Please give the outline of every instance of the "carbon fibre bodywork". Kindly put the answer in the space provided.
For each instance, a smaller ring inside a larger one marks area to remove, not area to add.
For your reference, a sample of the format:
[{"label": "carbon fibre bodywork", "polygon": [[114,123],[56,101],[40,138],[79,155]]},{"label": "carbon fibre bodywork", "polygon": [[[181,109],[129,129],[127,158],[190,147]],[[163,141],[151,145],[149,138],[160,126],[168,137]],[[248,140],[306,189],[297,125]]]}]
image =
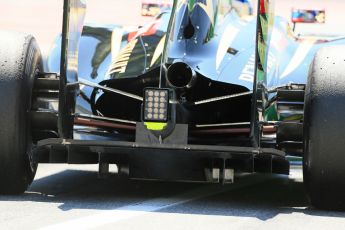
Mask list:
[{"label": "carbon fibre bodywork", "polygon": [[[62,136],[60,131],[60,138],[40,141],[36,156],[38,162],[96,163],[103,164],[116,163],[121,171],[128,172],[131,178],[212,181],[217,169],[222,173],[215,177],[223,181],[231,180],[232,171],[288,173],[289,166],[284,153],[302,155],[302,132],[304,92],[309,65],[316,51],[321,47],[343,44],[345,39],[325,40],[295,38],[286,19],[273,16],[271,1],[258,1],[258,16],[240,17],[229,1],[204,0],[174,1],[172,11],[162,13],[147,25],[137,28],[114,25],[84,25],[79,47],[78,78],[73,83],[78,85],[78,91],[71,89],[72,94],[77,92],[75,111],[66,114],[73,118],[73,136]],[[163,89],[168,90],[170,97],[165,106],[169,107],[168,122],[147,122],[142,118],[145,107],[145,89]],[[48,72],[60,72],[60,60],[61,40],[67,38],[64,34],[57,38],[47,62]],[[68,102],[70,97],[65,96],[64,100]]]}]

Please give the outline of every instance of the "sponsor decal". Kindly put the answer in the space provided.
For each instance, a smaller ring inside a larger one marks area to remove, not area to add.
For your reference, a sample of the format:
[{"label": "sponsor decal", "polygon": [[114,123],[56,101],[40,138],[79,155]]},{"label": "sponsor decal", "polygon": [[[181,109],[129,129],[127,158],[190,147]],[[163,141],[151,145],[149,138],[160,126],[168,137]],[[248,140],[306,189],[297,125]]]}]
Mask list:
[{"label": "sponsor decal", "polygon": [[[254,82],[255,64],[255,53],[253,53],[250,57],[248,61],[244,67],[239,77],[239,80],[247,81],[250,82]],[[267,74],[269,74],[273,68],[276,62],[276,58],[272,52],[270,52],[268,53],[267,66]]]},{"label": "sponsor decal", "polygon": [[116,58],[115,57],[116,62],[112,63],[107,74],[110,75],[114,73],[124,73],[126,70],[127,65],[131,54],[134,48],[138,41],[138,39],[134,39],[126,45],[126,47],[120,52]]},{"label": "sponsor decal", "polygon": [[254,81],[255,63],[255,54],[253,53],[249,59],[249,60],[245,66],[244,67],[239,77],[239,80],[248,81],[248,82],[252,82]]},{"label": "sponsor decal", "polygon": [[228,25],[222,35],[222,37],[219,44],[216,57],[216,69],[218,70],[222,61],[224,58],[230,45],[234,40],[237,36],[239,32],[239,29],[232,25]]}]

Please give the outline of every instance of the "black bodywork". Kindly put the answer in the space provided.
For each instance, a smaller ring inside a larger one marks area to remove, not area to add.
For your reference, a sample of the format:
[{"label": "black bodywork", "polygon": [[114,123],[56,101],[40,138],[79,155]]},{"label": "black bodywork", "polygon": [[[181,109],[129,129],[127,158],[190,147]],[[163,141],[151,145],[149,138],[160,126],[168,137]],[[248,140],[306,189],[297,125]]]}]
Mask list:
[{"label": "black bodywork", "polygon": [[[101,173],[107,172],[109,164],[117,164],[120,173],[126,173],[131,178],[172,180],[185,181],[232,182],[234,172],[263,172],[289,174],[289,164],[285,157],[285,152],[277,148],[276,135],[279,127],[275,124],[261,122],[262,104],[265,99],[265,88],[260,85],[260,79],[255,79],[253,89],[244,86],[213,80],[198,70],[200,59],[216,48],[212,45],[213,23],[204,15],[202,10],[196,7],[194,14],[185,9],[184,14],[171,17],[168,28],[174,28],[167,32],[162,57],[156,60],[147,71],[137,74],[140,69],[147,69],[146,66],[139,66],[132,62],[126,63],[128,70],[125,77],[120,71],[121,65],[114,64],[109,71],[109,78],[97,83],[79,80],[76,71],[78,49],[77,44],[81,34],[82,20],[70,17],[73,10],[83,10],[83,3],[77,0],[65,0],[61,51],[60,74],[43,74],[37,80],[35,90],[43,99],[39,102],[58,103],[58,111],[43,111],[39,108],[31,114],[37,134],[37,147],[34,155],[37,162],[62,163],[99,163]],[[142,116],[144,90],[148,88],[168,88],[172,96],[170,103],[172,121],[167,124],[169,131],[149,128],[153,125],[143,121]],[[111,37],[106,28],[96,30],[84,26],[84,34],[103,34],[96,48],[100,50],[100,55],[92,60],[91,78],[97,78],[99,63],[106,58],[110,51],[108,43]],[[146,45],[145,37],[140,37],[130,53],[131,58],[142,58],[142,44]],[[201,18],[205,20],[197,33],[193,23]],[[280,89],[291,92],[304,89],[289,85]],[[265,65],[260,62],[256,52],[256,68],[265,71]],[[295,134],[279,136],[283,142],[299,135]],[[258,24],[257,35],[257,46],[259,46],[262,29]],[[87,106],[81,111],[76,100],[82,100]],[[208,44],[205,50],[194,44]],[[158,36],[154,43],[159,43],[162,38]],[[296,100],[289,93],[288,100]],[[172,16],[177,7],[175,1]],[[235,54],[237,50],[227,50]],[[187,80],[179,75],[188,76]],[[293,130],[301,130],[294,126]]]}]

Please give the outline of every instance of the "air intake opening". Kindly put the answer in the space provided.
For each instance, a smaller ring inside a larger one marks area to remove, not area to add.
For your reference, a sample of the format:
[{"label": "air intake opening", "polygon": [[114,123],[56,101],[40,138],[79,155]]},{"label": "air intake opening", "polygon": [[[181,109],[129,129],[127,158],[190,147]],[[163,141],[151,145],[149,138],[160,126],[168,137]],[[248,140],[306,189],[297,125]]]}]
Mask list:
[{"label": "air intake opening", "polygon": [[195,30],[195,29],[190,19],[189,20],[188,25],[184,28],[183,35],[185,39],[190,39],[194,36]]}]

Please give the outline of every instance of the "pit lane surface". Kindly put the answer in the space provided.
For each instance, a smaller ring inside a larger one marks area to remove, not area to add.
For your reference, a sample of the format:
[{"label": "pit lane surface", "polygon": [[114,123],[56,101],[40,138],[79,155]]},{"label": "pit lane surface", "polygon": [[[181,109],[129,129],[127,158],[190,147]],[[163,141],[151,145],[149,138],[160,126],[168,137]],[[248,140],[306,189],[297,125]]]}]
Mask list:
[{"label": "pit lane surface", "polygon": [[[293,169],[290,177],[270,175],[242,175],[236,179],[235,184],[222,186],[194,184],[129,181],[113,176],[106,179],[97,179],[97,166],[43,165],[39,166],[35,181],[25,194],[17,196],[0,196],[0,229],[162,229],[322,229],[345,229],[345,213],[320,211],[308,207],[308,203],[303,189],[301,168]],[[0,28],[13,29],[33,33],[37,38],[40,45],[44,52],[48,51],[55,36],[61,29],[62,1],[58,0],[0,0]],[[89,0],[87,21],[95,21],[101,23],[108,23],[112,22],[129,25],[139,25],[150,19],[139,17],[139,0]],[[282,0],[277,3],[278,11],[283,8],[289,9],[292,2],[307,4],[311,1],[290,1]],[[341,1],[329,0],[329,7],[336,8]],[[345,8],[340,6],[338,12]],[[315,1],[319,4],[326,1]],[[341,19],[338,23],[345,23]]]}]

